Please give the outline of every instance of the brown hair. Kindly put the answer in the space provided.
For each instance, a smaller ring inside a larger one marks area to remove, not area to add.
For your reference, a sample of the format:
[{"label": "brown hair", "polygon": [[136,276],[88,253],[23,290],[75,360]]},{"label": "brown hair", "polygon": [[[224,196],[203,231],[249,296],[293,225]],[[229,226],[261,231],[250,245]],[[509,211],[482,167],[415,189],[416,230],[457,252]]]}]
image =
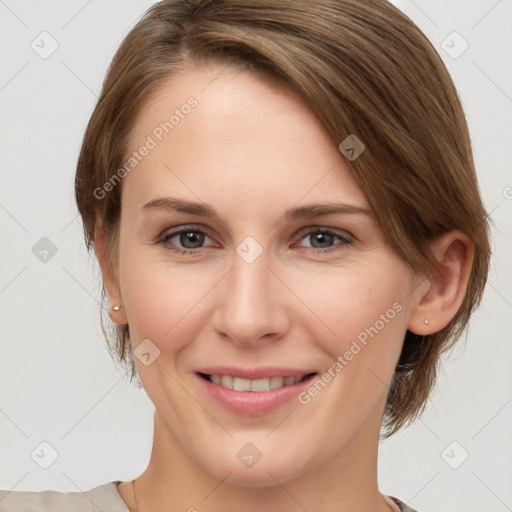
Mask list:
[{"label": "brown hair", "polygon": [[[129,135],[143,104],[167,79],[193,63],[211,61],[242,66],[276,80],[299,94],[321,120],[337,145],[353,133],[367,146],[361,157],[347,162],[371,206],[391,246],[416,271],[426,275],[434,270],[434,260],[429,248],[431,240],[455,228],[465,233],[474,245],[474,261],[464,301],[456,316],[443,330],[424,337],[407,332],[388,396],[384,419],[386,438],[421,414],[435,381],[440,355],[450,348],[461,334],[483,294],[489,266],[489,220],[480,197],[466,121],[457,92],[443,62],[424,34],[400,11],[384,0],[217,0],[163,0],[152,7],[124,39],[113,60],[85,134],[77,166],[75,191],[88,251],[93,246],[95,221],[102,219],[115,276],[118,258],[117,239],[120,216],[120,185],[98,199],[96,191],[109,181],[125,160]],[[131,352],[128,326],[114,325],[113,342],[102,318],[102,325],[111,354],[135,376],[136,370]],[[103,285],[102,300],[107,296]]]}]

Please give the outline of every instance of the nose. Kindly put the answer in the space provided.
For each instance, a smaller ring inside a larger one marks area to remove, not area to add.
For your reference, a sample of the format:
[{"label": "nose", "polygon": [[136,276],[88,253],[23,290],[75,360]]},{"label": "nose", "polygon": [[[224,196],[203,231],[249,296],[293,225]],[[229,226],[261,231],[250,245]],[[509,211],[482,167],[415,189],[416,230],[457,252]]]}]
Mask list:
[{"label": "nose", "polygon": [[291,305],[286,302],[290,300],[291,293],[277,276],[264,254],[250,264],[236,254],[234,256],[234,261],[232,269],[222,281],[222,285],[218,291],[217,304],[213,318],[214,328],[221,336],[229,338],[235,344],[248,347],[259,345],[263,342],[273,342],[285,335],[291,324],[289,316]]}]

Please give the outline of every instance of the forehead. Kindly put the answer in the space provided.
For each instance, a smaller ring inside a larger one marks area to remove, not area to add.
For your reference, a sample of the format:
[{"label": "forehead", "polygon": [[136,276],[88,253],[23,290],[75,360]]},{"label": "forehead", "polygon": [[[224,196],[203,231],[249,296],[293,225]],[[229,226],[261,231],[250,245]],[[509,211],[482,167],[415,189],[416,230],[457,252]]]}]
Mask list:
[{"label": "forehead", "polygon": [[365,207],[367,203],[338,147],[314,113],[296,94],[251,72],[230,66],[211,64],[189,69],[168,80],[143,107],[131,133],[128,156],[145,146],[151,147],[124,179],[123,190],[139,203],[150,198],[157,192],[182,190],[184,194],[212,202],[230,192],[245,199],[247,204],[269,204],[268,197],[288,203],[296,203],[307,194],[309,199],[343,200]]}]

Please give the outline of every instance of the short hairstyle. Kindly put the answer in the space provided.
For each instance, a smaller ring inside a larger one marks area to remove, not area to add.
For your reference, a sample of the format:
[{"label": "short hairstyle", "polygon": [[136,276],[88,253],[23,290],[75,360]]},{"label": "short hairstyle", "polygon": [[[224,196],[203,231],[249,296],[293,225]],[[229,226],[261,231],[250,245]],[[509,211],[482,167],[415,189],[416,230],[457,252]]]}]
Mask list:
[{"label": "short hairstyle", "polygon": [[[75,197],[82,220],[87,250],[92,250],[96,220],[101,219],[116,281],[117,277],[121,187],[97,194],[125,162],[130,133],[143,106],[159,87],[178,72],[205,61],[238,66],[283,85],[298,94],[320,119],[337,146],[353,133],[365,144],[364,153],[356,160],[347,159],[347,164],[364,193],[390,245],[418,274],[427,276],[437,268],[429,245],[437,237],[453,229],[462,230],[474,245],[474,258],[465,298],[457,314],[443,330],[424,336],[407,331],[387,398],[383,422],[385,439],[420,416],[434,385],[441,355],[459,338],[482,297],[490,262],[489,218],[481,200],[466,120],[456,89],[443,62],[431,43],[407,16],[385,0],[163,0],[150,8],[124,39],[112,60],[97,104],[86,129],[76,169]],[[103,306],[100,320],[110,354],[134,377],[136,373],[130,342],[129,325],[106,324]],[[107,294],[103,284],[101,297],[103,305]]]}]

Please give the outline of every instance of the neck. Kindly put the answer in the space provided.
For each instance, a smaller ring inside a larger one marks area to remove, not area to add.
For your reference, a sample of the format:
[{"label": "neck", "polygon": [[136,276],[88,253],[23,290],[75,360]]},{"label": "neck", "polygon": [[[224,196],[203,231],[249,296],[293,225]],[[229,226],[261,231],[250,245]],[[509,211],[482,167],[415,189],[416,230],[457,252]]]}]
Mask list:
[{"label": "neck", "polygon": [[268,484],[256,487],[251,487],[230,482],[228,473],[222,478],[215,477],[202,466],[186,451],[159,414],[155,411],[153,451],[147,469],[137,478],[136,485],[137,512],[186,510],[192,512],[197,512],[207,508],[211,512],[227,512],[243,510],[247,512],[261,512],[262,508],[268,511],[287,510],[294,508],[327,512],[388,512],[392,510],[379,492],[377,480],[377,457],[381,415],[377,412],[375,422],[357,432],[348,444],[326,462],[283,482],[269,476]]}]

